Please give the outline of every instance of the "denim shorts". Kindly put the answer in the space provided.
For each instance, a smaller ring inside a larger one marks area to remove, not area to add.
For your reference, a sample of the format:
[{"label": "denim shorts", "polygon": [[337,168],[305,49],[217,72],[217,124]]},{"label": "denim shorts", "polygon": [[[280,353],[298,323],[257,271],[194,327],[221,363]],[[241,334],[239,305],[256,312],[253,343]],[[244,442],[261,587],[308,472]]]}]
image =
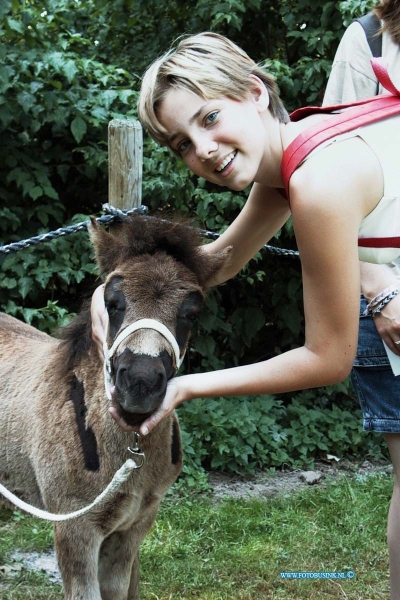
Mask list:
[{"label": "denim shorts", "polygon": [[365,431],[372,431],[386,433],[400,433],[400,376],[394,377],[381,337],[377,331],[372,317],[361,315],[367,305],[365,298],[361,296],[360,315],[360,326],[357,353],[351,375],[351,380],[363,412],[363,427]]}]

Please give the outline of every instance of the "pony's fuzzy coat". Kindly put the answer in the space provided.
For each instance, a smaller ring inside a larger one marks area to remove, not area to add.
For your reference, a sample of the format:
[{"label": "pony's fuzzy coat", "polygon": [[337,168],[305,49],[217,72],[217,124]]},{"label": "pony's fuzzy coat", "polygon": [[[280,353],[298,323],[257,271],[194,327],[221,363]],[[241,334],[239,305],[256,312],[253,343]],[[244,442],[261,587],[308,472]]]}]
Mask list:
[{"label": "pony's fuzzy coat", "polygon": [[[0,315],[0,481],[23,499],[38,507],[57,513],[68,513],[88,504],[105,488],[116,471],[128,459],[127,447],[133,445],[133,434],[122,431],[109,415],[109,404],[104,392],[103,367],[91,338],[90,312],[86,309],[64,331],[60,339],[53,338],[7,315]],[[54,525],[56,552],[62,576],[66,600],[136,600],[138,584],[135,563],[138,547],[154,521],[161,500],[180,472],[182,459],[178,422],[174,414],[162,420],[153,432],[141,440],[141,447],[145,454],[145,465],[133,473],[114,498],[83,517]],[[100,270],[108,282],[114,282],[126,305],[120,327],[145,316],[164,322],[176,336],[183,306],[191,309],[187,299],[202,297],[207,283],[227,260],[227,255],[209,256],[198,251],[199,240],[194,230],[183,225],[152,218],[137,217],[120,226],[119,237],[114,237],[104,231],[94,222],[91,227],[91,236]],[[154,356],[171,351],[168,344],[153,332],[141,332],[123,345],[129,356],[139,350]],[[181,345],[186,345],[190,327],[181,330]]]}]

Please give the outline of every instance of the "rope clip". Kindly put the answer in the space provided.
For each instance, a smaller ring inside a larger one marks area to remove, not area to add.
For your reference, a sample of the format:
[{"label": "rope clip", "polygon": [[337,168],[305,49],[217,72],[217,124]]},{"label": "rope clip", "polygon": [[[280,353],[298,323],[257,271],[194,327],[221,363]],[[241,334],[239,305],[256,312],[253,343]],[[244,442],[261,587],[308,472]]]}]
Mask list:
[{"label": "rope clip", "polygon": [[132,447],[128,446],[127,451],[134,455],[136,459],[138,456],[140,460],[139,464],[135,459],[136,465],[136,469],[138,469],[142,467],[144,463],[145,459],[145,453],[140,449],[139,445],[140,435],[138,432],[134,431],[135,441],[135,445]]}]

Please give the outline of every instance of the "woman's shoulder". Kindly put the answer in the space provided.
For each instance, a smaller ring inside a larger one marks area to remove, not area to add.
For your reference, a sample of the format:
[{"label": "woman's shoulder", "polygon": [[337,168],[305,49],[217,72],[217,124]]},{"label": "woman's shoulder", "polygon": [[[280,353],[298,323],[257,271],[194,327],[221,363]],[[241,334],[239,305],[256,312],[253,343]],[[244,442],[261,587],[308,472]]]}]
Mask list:
[{"label": "woman's shoulder", "polygon": [[383,185],[380,165],[375,155],[359,137],[353,137],[336,144],[331,144],[322,148],[302,163],[292,176],[290,182],[290,194],[292,210],[297,206],[308,206],[313,209],[328,211],[344,208],[350,203],[357,213],[358,208],[362,218],[376,206],[382,196]]},{"label": "woman's shoulder", "polygon": [[317,112],[301,119],[296,121],[291,121],[283,125],[282,130],[282,141],[284,150],[286,150],[293,141],[306,130],[308,129],[317,123],[329,119],[333,113],[329,113]]}]

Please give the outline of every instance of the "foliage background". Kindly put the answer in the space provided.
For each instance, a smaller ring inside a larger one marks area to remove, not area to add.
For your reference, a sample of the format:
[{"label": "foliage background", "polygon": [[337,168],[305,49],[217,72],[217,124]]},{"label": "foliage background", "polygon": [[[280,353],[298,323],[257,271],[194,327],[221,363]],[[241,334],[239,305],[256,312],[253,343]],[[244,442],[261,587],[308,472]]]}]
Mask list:
[{"label": "foliage background", "polygon": [[[0,244],[22,239],[98,214],[107,197],[107,124],[113,118],[136,118],[136,100],[144,68],[182,34],[210,30],[229,36],[276,76],[287,109],[321,102],[333,55],[346,25],[373,6],[374,0],[347,0],[339,2],[316,0],[223,0],[172,0],[163,3],[158,0],[50,0],[34,1],[0,0]],[[381,437],[361,433],[361,415],[348,383],[333,387],[288,395],[208,401],[196,400],[180,408],[189,474],[195,481],[204,466],[248,473],[259,467],[304,464],[323,454],[376,454],[382,451]],[[231,282],[210,293],[184,369],[194,371],[225,367],[259,361],[302,344],[303,330],[300,267],[296,258],[276,258],[262,252]],[[1,258],[0,308],[48,332],[68,321],[98,281],[86,233],[79,233]],[[145,137],[143,203],[152,209],[191,214],[201,227],[222,232],[242,208],[246,195],[222,190],[194,176],[167,151]],[[290,222],[271,243],[288,248],[296,248]]]}]

